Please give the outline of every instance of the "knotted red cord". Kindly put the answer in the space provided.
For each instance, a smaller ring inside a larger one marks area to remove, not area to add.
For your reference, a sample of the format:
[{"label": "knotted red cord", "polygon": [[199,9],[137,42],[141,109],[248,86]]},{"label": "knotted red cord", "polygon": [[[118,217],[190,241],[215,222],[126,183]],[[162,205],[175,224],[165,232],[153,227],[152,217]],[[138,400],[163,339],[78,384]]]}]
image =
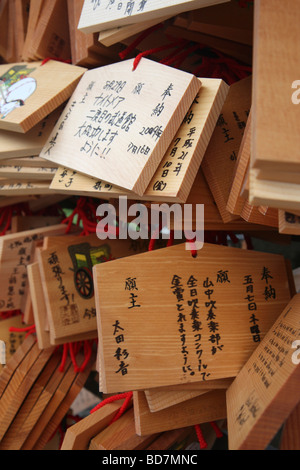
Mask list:
[{"label": "knotted red cord", "polygon": [[163,23],[159,23],[161,24],[154,25],[153,27],[149,28],[145,31],[140,34],[126,49],[119,53],[119,57],[123,60],[132,52],[133,52],[140,43],[150,35],[159,29],[163,28]]},{"label": "knotted red cord", "polygon": [[133,396],[133,392],[127,392],[119,394],[109,397],[101,402],[95,407],[90,411],[90,415],[94,413],[106,405],[114,402],[120,400],[124,399],[124,403],[123,404],[120,408],[119,410],[109,424],[110,425],[115,422],[124,414],[128,407],[130,403]]}]

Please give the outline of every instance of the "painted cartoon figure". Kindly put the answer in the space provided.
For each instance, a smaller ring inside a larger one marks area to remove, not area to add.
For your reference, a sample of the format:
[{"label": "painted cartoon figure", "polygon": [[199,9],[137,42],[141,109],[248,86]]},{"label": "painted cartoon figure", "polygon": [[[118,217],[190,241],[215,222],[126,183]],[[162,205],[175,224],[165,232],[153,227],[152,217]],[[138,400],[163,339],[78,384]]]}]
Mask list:
[{"label": "painted cartoon figure", "polygon": [[36,79],[28,76],[34,69],[27,69],[27,65],[24,66],[16,66],[7,71],[4,75],[0,77],[0,111],[1,119],[3,119],[15,109],[25,105],[25,101],[34,93],[37,87]]}]

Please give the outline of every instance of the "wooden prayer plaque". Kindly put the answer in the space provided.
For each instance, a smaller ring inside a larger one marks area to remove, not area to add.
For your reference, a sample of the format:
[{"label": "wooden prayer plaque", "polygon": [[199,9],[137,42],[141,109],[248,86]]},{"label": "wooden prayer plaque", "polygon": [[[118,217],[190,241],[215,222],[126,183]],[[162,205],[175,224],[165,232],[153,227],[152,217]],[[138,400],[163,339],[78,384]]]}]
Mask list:
[{"label": "wooden prayer plaque", "polygon": [[86,33],[99,32],[110,28],[146,21],[165,16],[165,15],[174,16],[182,12],[209,6],[228,1],[229,0],[165,0],[144,0],[137,2],[121,2],[118,4],[109,0],[102,2],[95,2],[92,0],[85,0],[79,24],[78,29]]},{"label": "wooden prayer plaque", "polygon": [[130,240],[115,240],[101,241],[95,234],[86,237],[70,236],[48,238],[48,248],[37,252],[50,330],[50,340],[52,344],[61,344],[66,342],[66,338],[71,338],[80,335],[85,335],[90,339],[97,338],[97,328],[94,289],[92,271],[93,266],[98,263],[103,263],[114,259],[128,256],[136,253],[135,248],[140,252],[145,251],[144,245],[140,244],[140,248]]},{"label": "wooden prayer plaque", "polygon": [[28,287],[27,274],[27,265],[31,263],[35,248],[35,243],[42,239],[47,235],[62,235],[65,231],[67,226],[59,224],[51,227],[45,227],[19,233],[6,235],[0,238],[0,282],[1,286],[0,311],[19,310],[23,311],[25,307],[26,297]]},{"label": "wooden prayer plaque", "polygon": [[36,328],[36,332],[38,345],[40,349],[45,349],[51,347],[50,338],[50,334],[48,330],[48,325],[47,312],[40,272],[38,263],[34,263],[27,266],[27,272],[29,285],[30,295],[32,303],[34,322]]},{"label": "wooden prayer plaque", "polygon": [[182,122],[201,86],[200,82],[194,75],[143,58],[134,72],[132,59],[91,70],[85,73],[40,155],[41,157],[80,172],[143,195],[156,169]]},{"label": "wooden prayer plaque", "polygon": [[225,397],[227,393],[223,390],[216,390],[203,395],[178,404],[166,409],[152,413],[150,412],[144,392],[134,392],[134,407],[136,431],[138,435],[143,436],[154,433],[163,432],[184,427],[213,421],[226,418],[226,402]]},{"label": "wooden prayer plaque", "polygon": [[0,133],[0,140],[1,144],[0,151],[0,160],[5,159],[23,157],[30,157],[34,155],[38,155],[41,151],[54,127],[55,124],[64,108],[60,107],[44,119],[43,119],[29,131],[25,134],[1,130]]},{"label": "wooden prayer plaque", "polygon": [[[222,107],[228,92],[228,86],[221,79],[214,79],[200,78],[202,85],[199,92],[178,131],[160,163],[142,199],[149,200],[186,202],[195,179]],[[68,169],[60,167],[52,180],[51,189],[73,192],[88,191],[104,196],[115,197],[126,194],[133,199],[137,197],[134,193],[124,191],[110,184]]]},{"label": "wooden prayer plaque", "polygon": [[[300,49],[297,45],[300,40],[300,31],[298,26],[300,21],[300,11],[298,2],[282,2],[278,0],[260,0],[254,3],[254,25],[253,90],[254,132],[252,138],[253,151],[252,164],[254,168],[282,172],[297,172],[300,181],[300,159],[299,155],[300,139],[299,129],[300,107],[297,103],[299,71],[298,66],[300,59]],[[282,58],[280,67],[278,67],[278,57]],[[296,101],[292,102],[295,94]]]},{"label": "wooden prayer plaque", "polygon": [[300,332],[299,324],[300,320],[300,294],[296,294],[286,307],[242,369],[233,383],[227,391],[226,398],[227,402],[229,446],[230,450],[264,450],[289,415],[297,405],[300,400],[299,383],[300,374],[299,355],[297,348],[299,344]]},{"label": "wooden prayer plaque", "polygon": [[231,189],[237,159],[251,106],[252,77],[248,77],[231,85],[230,89],[215,129],[207,149],[201,166],[206,179],[212,192],[224,223],[226,223],[238,217],[233,215],[226,208]]},{"label": "wooden prayer plaque", "polygon": [[289,210],[300,210],[300,199],[299,184],[294,183],[276,182],[277,181],[262,180],[257,178],[257,174],[259,170],[252,168],[249,173],[249,202],[255,206],[264,205],[275,208],[284,209],[289,208]]},{"label": "wooden prayer plaque", "polygon": [[120,400],[109,404],[108,404],[83,419],[74,425],[68,428],[62,445],[61,450],[88,450],[89,444],[92,438],[94,437],[106,428],[119,410],[124,401]]},{"label": "wooden prayer plaque", "polygon": [[78,82],[86,69],[57,61],[51,60],[43,65],[39,62],[12,64],[0,65],[0,129],[22,133],[28,132],[48,115],[70,98]]},{"label": "wooden prayer plaque", "polygon": [[284,257],[235,248],[205,244],[194,259],[184,244],[175,246],[100,265],[94,266],[94,276],[99,346],[100,376],[100,390],[105,393],[116,393],[121,391],[142,390],[157,387],[204,381],[209,387],[209,380],[235,377],[259,342],[290,299],[290,292]]}]

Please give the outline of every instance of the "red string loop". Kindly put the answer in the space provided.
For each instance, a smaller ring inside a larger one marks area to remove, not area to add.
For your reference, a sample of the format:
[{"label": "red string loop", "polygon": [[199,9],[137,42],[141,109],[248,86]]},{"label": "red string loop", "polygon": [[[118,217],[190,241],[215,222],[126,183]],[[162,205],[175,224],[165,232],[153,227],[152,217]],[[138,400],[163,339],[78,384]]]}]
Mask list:
[{"label": "red string loop", "polygon": [[122,405],[119,410],[109,424],[110,425],[118,420],[125,412],[128,408],[133,396],[133,392],[127,392],[119,394],[109,397],[101,402],[95,407],[90,411],[90,415],[94,413],[106,405],[114,402],[120,400],[124,399],[124,403]]}]

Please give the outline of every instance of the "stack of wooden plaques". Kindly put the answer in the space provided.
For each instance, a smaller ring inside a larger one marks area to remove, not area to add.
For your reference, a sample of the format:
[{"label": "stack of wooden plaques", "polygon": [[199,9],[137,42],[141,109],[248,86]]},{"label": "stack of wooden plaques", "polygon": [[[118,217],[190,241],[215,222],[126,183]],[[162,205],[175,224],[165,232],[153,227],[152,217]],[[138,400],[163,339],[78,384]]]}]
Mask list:
[{"label": "stack of wooden plaques", "polygon": [[[0,441],[0,450],[41,450],[53,445],[63,450],[151,451],[214,448],[221,430],[229,439],[222,443],[230,449],[266,449],[281,428],[280,449],[300,449],[300,396],[298,391],[300,328],[300,299],[291,269],[299,267],[299,257],[291,251],[300,233],[300,169],[298,124],[300,116],[299,45],[300,0],[137,0],[0,0]],[[76,417],[74,399],[84,402],[84,393],[93,389],[97,407],[92,413],[86,405]],[[57,430],[64,433],[59,443],[50,443]],[[255,237],[268,242],[266,249],[257,248]]]},{"label": "stack of wooden plaques", "polygon": [[[254,29],[255,49],[254,59],[253,120],[254,124],[251,135],[252,149],[249,178],[249,193],[250,203],[280,209],[280,232],[285,233],[299,234],[300,183],[299,139],[298,124],[300,116],[299,95],[299,84],[296,65],[300,57],[299,49],[293,46],[299,39],[299,30],[296,26],[299,19],[299,13],[298,4],[292,2],[284,7],[279,1],[274,0],[270,2],[261,0],[256,4]],[[277,55],[285,59],[278,70]],[[284,34],[285,28],[289,23],[291,27],[288,34]],[[289,119],[289,125],[285,125]]]},{"label": "stack of wooden plaques", "polygon": [[49,164],[39,157],[40,152],[48,139],[64,107],[65,103],[70,97],[85,69],[56,61],[51,60],[46,63],[38,62],[22,62],[14,64],[0,65],[0,86],[1,90],[0,107],[0,137],[1,141],[0,160],[1,165],[0,172],[0,196],[2,200],[9,196],[30,196],[55,193],[49,191],[49,186],[57,167],[53,164]]},{"label": "stack of wooden plaques", "polygon": [[60,371],[61,353],[52,348],[40,350],[33,336],[28,336],[6,365],[1,375],[0,388],[1,425],[0,436],[0,450],[43,450],[46,445],[59,426],[77,396],[85,384],[93,365],[93,357],[82,372],[76,372],[69,358],[66,362],[64,372]]}]

